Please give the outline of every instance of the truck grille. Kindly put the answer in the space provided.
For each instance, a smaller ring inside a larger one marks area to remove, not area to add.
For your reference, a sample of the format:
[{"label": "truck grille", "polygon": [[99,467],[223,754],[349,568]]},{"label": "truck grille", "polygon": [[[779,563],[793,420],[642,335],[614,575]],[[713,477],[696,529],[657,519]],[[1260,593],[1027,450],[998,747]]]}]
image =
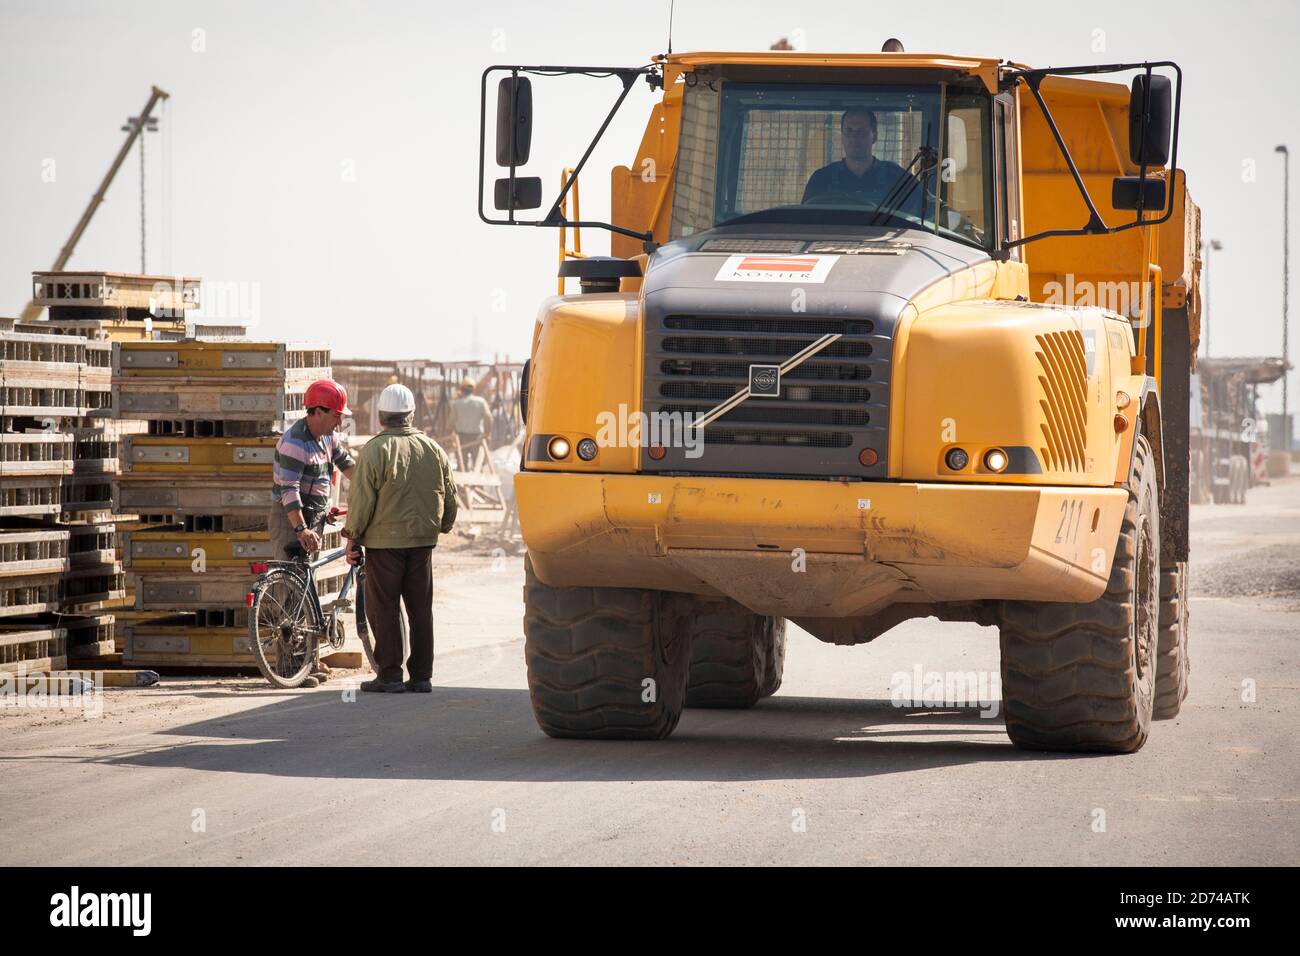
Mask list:
[{"label": "truck grille", "polygon": [[[642,451],[642,466],[647,471],[689,473],[786,475],[800,477],[881,477],[885,474],[891,339],[867,319],[803,315],[759,316],[684,314],[657,315],[647,308],[644,405],[646,414],[703,415],[748,385],[751,364],[778,365],[828,333],[843,336],[781,377],[779,397],[751,397],[704,428],[703,454],[694,458],[670,447],[658,462]],[[864,467],[858,454],[868,446],[879,456],[875,466]]]}]

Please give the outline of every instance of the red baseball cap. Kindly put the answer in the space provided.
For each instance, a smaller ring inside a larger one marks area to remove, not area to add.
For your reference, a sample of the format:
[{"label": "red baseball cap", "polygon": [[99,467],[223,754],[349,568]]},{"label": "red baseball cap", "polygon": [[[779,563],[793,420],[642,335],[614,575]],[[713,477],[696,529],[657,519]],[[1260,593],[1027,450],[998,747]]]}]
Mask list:
[{"label": "red baseball cap", "polygon": [[304,409],[319,406],[324,407],[343,415],[351,415],[352,411],[348,406],[347,392],[343,386],[331,379],[323,379],[312,383],[305,392],[303,405]]}]

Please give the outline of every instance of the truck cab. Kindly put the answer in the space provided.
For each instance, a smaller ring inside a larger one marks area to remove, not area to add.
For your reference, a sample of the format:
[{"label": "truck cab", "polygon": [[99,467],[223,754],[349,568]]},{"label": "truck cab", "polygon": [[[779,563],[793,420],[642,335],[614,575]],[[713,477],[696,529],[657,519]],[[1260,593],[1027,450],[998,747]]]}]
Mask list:
[{"label": "truck cab", "polygon": [[[682,706],[751,706],[778,687],[787,619],[823,642],[864,644],[911,616],[973,621],[1002,628],[1008,730],[1019,745],[1129,751],[1142,745],[1152,713],[1175,711],[1186,685],[1166,673],[1165,707],[1155,707],[1161,586],[1185,619],[1177,506],[1176,427],[1169,429],[1161,403],[1161,379],[1185,380],[1195,307],[1195,265],[1189,257],[1189,203],[1169,147],[1169,87],[1147,63],[1132,88],[987,59],[896,53],[854,55],[694,53],[658,58],[650,82],[662,89],[633,163],[611,170],[612,223],[610,257],[588,257],[563,247],[560,276],[579,279],[582,292],[548,298],[539,309],[523,402],[528,435],[516,493],[528,555],[525,626],[535,710],[544,730],[558,736],[658,736],[671,731]],[[1122,679],[1131,713],[1064,726],[1041,688],[1096,662],[1051,662],[1053,642],[1095,634],[1126,605],[1126,635],[1096,653],[1128,660]],[[510,169],[495,191],[510,225],[533,187],[516,173],[524,68],[513,68],[498,90],[498,162]],[[575,171],[539,225],[579,228]],[[626,632],[632,619],[640,630],[624,653],[583,651],[584,635]],[[586,616],[556,618],[558,607],[580,607]]]}]

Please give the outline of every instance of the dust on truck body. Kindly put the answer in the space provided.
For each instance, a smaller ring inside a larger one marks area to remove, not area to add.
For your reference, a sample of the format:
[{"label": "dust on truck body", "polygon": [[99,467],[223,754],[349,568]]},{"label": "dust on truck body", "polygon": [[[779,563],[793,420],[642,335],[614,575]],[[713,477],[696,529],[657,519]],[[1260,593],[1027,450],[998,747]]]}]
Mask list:
[{"label": "dust on truck body", "polygon": [[[1199,218],[1176,164],[1180,72],[1172,62],[1038,71],[992,59],[917,54],[693,53],[658,57],[646,68],[492,67],[483,73],[484,110],[497,103],[495,213],[484,213],[481,154],[480,215],[490,223],[562,227],[560,275],[580,280],[582,292],[548,298],[539,311],[522,397],[528,434],[515,490],[527,553],[524,618],[530,691],[538,723],[551,736],[657,738],[671,733],[684,706],[749,707],[780,685],[788,620],[826,643],[864,644],[905,619],[928,616],[1000,627],[1003,711],[1011,740],[1028,748],[1134,751],[1145,742],[1151,719],[1176,715],[1187,688],[1187,380],[1197,338]],[[612,115],[643,81],[659,92],[633,163],[611,170],[611,222],[586,222],[576,208],[578,170],[565,170],[557,199],[543,207],[541,179],[523,176],[533,120],[531,76],[612,77],[621,87]],[[837,163],[851,151],[860,166],[867,123],[874,169],[893,184],[854,191]],[[565,235],[583,226],[609,229],[612,257],[565,252]],[[1084,74],[1127,71],[1134,85],[1085,79]]]}]

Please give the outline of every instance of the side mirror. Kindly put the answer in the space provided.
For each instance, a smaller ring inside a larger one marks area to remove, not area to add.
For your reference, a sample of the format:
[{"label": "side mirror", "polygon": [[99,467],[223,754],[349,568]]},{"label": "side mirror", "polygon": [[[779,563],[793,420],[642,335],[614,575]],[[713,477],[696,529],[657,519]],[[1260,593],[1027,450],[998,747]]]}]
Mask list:
[{"label": "side mirror", "polygon": [[498,86],[496,129],[496,163],[502,167],[520,166],[527,163],[530,152],[532,121],[532,106],[531,81],[526,77],[503,77]]},{"label": "side mirror", "polygon": [[542,205],[542,181],[540,177],[516,177],[514,181],[514,192],[511,196],[510,180],[507,176],[496,180],[494,186],[495,209],[503,210],[535,209]]},{"label": "side mirror", "polygon": [[947,123],[947,137],[945,162],[952,160],[949,169],[953,172],[961,172],[967,168],[969,160],[965,120],[954,114],[950,114]]},{"label": "side mirror", "polygon": [[1150,178],[1142,179],[1136,176],[1114,178],[1112,186],[1112,207],[1118,210],[1137,210],[1139,195],[1142,199],[1142,210],[1147,211],[1163,210],[1166,202],[1166,182],[1162,179]]},{"label": "side mirror", "polygon": [[[1140,166],[1144,163],[1149,167],[1163,167],[1168,162],[1171,133],[1172,109],[1171,81],[1168,77],[1142,74],[1134,78],[1131,90],[1129,110],[1129,149],[1131,162]],[[1146,102],[1145,138],[1143,136],[1143,108],[1144,98]]]}]

